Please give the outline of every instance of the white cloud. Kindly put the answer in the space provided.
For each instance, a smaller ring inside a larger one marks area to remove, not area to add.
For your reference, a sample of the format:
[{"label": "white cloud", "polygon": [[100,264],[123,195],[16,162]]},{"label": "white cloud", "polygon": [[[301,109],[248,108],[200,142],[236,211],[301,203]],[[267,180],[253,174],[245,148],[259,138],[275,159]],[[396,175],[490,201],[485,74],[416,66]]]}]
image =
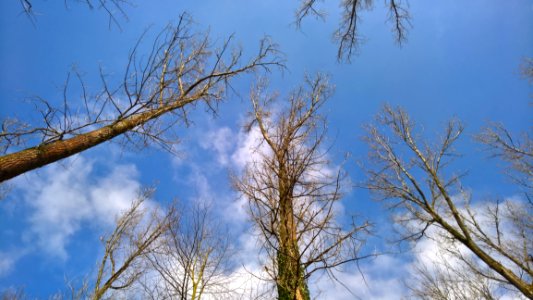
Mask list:
[{"label": "white cloud", "polygon": [[270,288],[273,286],[268,280],[268,275],[265,269],[265,263],[260,260],[261,246],[257,231],[247,230],[238,237],[237,242],[238,251],[236,251],[234,256],[231,258],[237,266],[231,273],[226,274],[229,290],[235,291],[236,294],[244,298],[248,298],[253,299],[260,295],[263,297],[258,299],[272,299],[276,296],[270,293],[274,291]]},{"label": "white cloud", "polygon": [[238,197],[235,193],[233,198],[229,198],[224,205],[223,210],[224,211],[223,216],[225,220],[231,223],[243,225],[249,221],[248,208],[248,204],[247,200],[242,197]]},{"label": "white cloud", "polygon": [[11,253],[4,252],[0,252],[0,278],[10,273],[17,259],[17,256]]},{"label": "white cloud", "polygon": [[131,165],[111,166],[111,173],[104,175],[94,176],[93,171],[94,162],[86,159],[79,155],[66,160],[67,168],[57,164],[46,167],[40,175],[31,174],[17,182],[17,187],[21,190],[26,202],[30,208],[29,219],[30,228],[28,229],[29,239],[35,239],[35,245],[47,254],[62,259],[69,258],[66,248],[72,236],[85,224],[95,227],[106,227],[114,224],[117,214],[127,209],[139,193],[140,185],[136,180],[138,173],[135,167]]},{"label": "white cloud", "polygon": [[136,199],[141,188],[139,182],[135,180],[138,176],[137,169],[132,165],[122,165],[114,168],[110,175],[97,181],[92,187],[90,193],[90,200],[94,217],[98,218],[102,223],[112,225],[114,223],[117,213],[125,211],[131,207],[131,202]]},{"label": "white cloud", "polygon": [[221,128],[209,131],[206,134],[200,141],[200,146],[204,149],[210,149],[214,150],[217,156],[217,162],[223,166],[227,166],[229,162],[229,155],[231,151],[235,145],[235,136],[230,128],[226,127]]},{"label": "white cloud", "polygon": [[262,138],[258,126],[253,126],[249,131],[242,129],[237,132],[228,127],[224,127],[211,129],[202,134],[200,139],[199,144],[202,149],[214,152],[216,156],[216,161],[218,165],[237,169],[237,172],[241,170],[250,162],[259,160],[261,153],[268,153],[266,145],[261,144]]},{"label": "white cloud", "polygon": [[7,253],[0,253],[0,277],[5,275],[10,272],[14,263],[14,259],[6,254]]},{"label": "white cloud", "polygon": [[187,179],[188,179],[188,186],[195,191],[194,200],[203,203],[212,204],[214,199],[220,200],[219,199],[212,190],[210,182],[208,177],[203,173],[201,168],[196,165],[191,165],[191,172]]},{"label": "white cloud", "polygon": [[360,270],[355,265],[351,265],[342,271],[333,271],[334,276],[338,279],[339,282],[333,280],[324,274],[315,281],[312,280],[310,286],[312,294],[316,295],[317,299],[337,299],[341,300],[356,299],[381,299],[385,300],[400,299],[406,292],[401,280],[397,280],[405,270],[406,262],[391,255],[382,255],[372,259],[360,262]]},{"label": "white cloud", "polygon": [[10,274],[18,260],[25,256],[29,252],[29,248],[12,248],[9,250],[0,251],[0,278],[1,278]]},{"label": "white cloud", "polygon": [[[233,291],[242,299],[275,299],[276,294],[272,284],[264,280],[267,276],[266,272],[257,265],[244,265],[236,269],[230,274],[228,275],[229,283],[228,289]],[[211,299],[217,299],[215,296]]]},{"label": "white cloud", "polygon": [[260,160],[262,153],[267,154],[267,148],[265,143],[261,144],[262,139],[260,130],[256,125],[250,129],[250,132],[240,131],[237,137],[237,146],[235,150],[231,155],[231,160],[233,164],[238,170],[242,170],[248,163]]},{"label": "white cloud", "polygon": [[202,151],[207,151],[207,153],[200,153],[203,160],[195,161],[182,161],[175,166],[181,167],[184,163],[188,166],[190,173],[187,177],[186,183],[188,187],[192,187],[196,193],[194,200],[213,204],[220,213],[219,215],[227,222],[239,227],[243,226],[248,219],[248,215],[246,207],[246,201],[242,199],[235,193],[229,192],[221,186],[227,187],[230,183],[226,180],[221,180],[220,177],[215,180],[211,175],[219,175],[215,172],[210,171],[214,168],[226,167],[233,172],[240,173],[244,168],[248,162],[259,159],[260,152],[256,151],[261,140],[261,135],[259,130],[256,126],[249,131],[242,130],[235,132],[228,127],[221,127],[208,130],[201,135],[199,145]]}]

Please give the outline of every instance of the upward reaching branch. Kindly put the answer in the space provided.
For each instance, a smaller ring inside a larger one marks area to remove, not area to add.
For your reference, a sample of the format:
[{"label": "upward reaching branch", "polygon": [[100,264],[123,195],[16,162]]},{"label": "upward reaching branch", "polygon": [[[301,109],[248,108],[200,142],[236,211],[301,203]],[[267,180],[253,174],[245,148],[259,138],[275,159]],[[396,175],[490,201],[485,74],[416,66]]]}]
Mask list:
[{"label": "upward reaching branch", "polygon": [[274,114],[273,98],[263,95],[263,89],[255,90],[251,98],[253,106],[252,125],[257,124],[257,129],[260,133],[260,146],[256,150],[260,156],[259,160],[250,162],[241,178],[235,181],[235,187],[249,202],[250,214],[263,241],[264,249],[270,260],[273,268],[267,268],[267,273],[276,285],[279,299],[311,299],[307,287],[307,280],[314,272],[321,271],[327,272],[331,269],[360,258],[358,251],[363,243],[361,235],[365,234],[369,227],[367,223],[357,226],[353,224],[347,228],[343,228],[335,222],[335,205],[341,198],[341,190],[342,172],[330,168],[326,152],[321,148],[325,135],[326,121],[317,113],[331,92],[322,75],[307,80],[308,90],[300,88],[289,97],[288,105],[281,107],[280,113]]},{"label": "upward reaching branch", "polygon": [[213,49],[206,34],[195,34],[190,31],[190,19],[183,14],[177,26],[168,27],[156,39],[146,60],[137,60],[139,43],[131,53],[122,84],[115,89],[110,89],[103,75],[104,92],[92,99],[84,93],[84,102],[80,105],[85,114],[76,116],[69,107],[74,105],[65,98],[64,107],[60,109],[53,107],[48,101],[43,101],[43,127],[31,127],[15,123],[11,120],[4,120],[0,137],[0,148],[7,152],[10,147],[20,145],[28,139],[40,138],[42,142],[35,146],[0,157],[0,182],[7,180],[31,170],[41,167],[85,150],[120,136],[140,139],[144,144],[150,140],[160,143],[167,148],[172,148],[164,134],[173,124],[180,122],[187,122],[187,108],[200,102],[205,103],[209,108],[214,110],[218,101],[222,99],[229,80],[237,75],[262,69],[268,70],[273,66],[281,66],[276,47],[266,39],[261,42],[258,55],[243,64],[241,51],[229,51],[231,37],[218,49]]},{"label": "upward reaching branch", "polygon": [[[385,107],[377,120],[382,127],[370,126],[367,139],[371,149],[370,156],[373,166],[368,172],[369,178],[367,186],[381,198],[392,202],[392,207],[400,213],[397,220],[407,231],[407,238],[421,238],[427,234],[427,228],[436,228],[441,236],[452,244],[446,251],[452,252],[453,245],[460,244],[467,248],[476,259],[469,259],[456,250],[455,256],[468,266],[473,273],[516,289],[529,298],[533,298],[533,286],[531,282],[533,275],[531,256],[533,249],[531,238],[533,223],[531,212],[533,203],[490,203],[482,210],[473,210],[469,198],[462,190],[459,184],[459,175],[447,177],[444,170],[450,157],[455,156],[453,145],[462,132],[462,126],[456,122],[450,122],[441,141],[433,147],[416,135],[416,127],[404,110]],[[502,141],[500,135],[490,131],[481,136],[482,140],[498,150],[503,149],[503,157],[516,163],[520,168],[531,161],[530,154],[512,142],[510,135]],[[528,140],[525,145],[531,144]]]},{"label": "upward reaching branch", "polygon": [[176,214],[175,210],[171,208],[161,217],[157,215],[159,211],[154,211],[149,214],[143,206],[143,202],[150,194],[143,194],[140,199],[133,202],[131,208],[125,212],[117,219],[115,229],[109,236],[105,238],[105,248],[104,255],[99,266],[94,284],[94,288],[90,296],[90,300],[97,300],[101,299],[112,290],[120,290],[125,289],[133,285],[146,270],[145,260],[147,255],[154,252],[163,236],[167,233]]},{"label": "upward reaching branch", "polygon": [[[211,296],[218,299],[232,296],[235,291],[230,290],[228,277],[223,275],[230,273],[230,259],[231,253],[230,238],[222,225],[215,222],[211,208],[206,204],[196,202],[179,208],[180,214],[177,219],[173,221],[167,233],[164,237],[160,250],[156,253],[149,255],[150,263],[158,278],[159,285],[151,284],[149,288],[156,290],[156,294],[169,295],[159,299],[182,299],[199,300]],[[150,289],[147,293],[154,293]]]},{"label": "upward reaching branch", "polygon": [[485,128],[485,130],[476,138],[481,142],[487,145],[494,155],[499,157],[510,164],[511,168],[509,174],[514,180],[526,189],[526,193],[530,195],[533,188],[533,184],[532,180],[533,176],[533,143],[528,133],[524,133],[521,139],[514,137],[500,124],[494,124],[493,126]]}]

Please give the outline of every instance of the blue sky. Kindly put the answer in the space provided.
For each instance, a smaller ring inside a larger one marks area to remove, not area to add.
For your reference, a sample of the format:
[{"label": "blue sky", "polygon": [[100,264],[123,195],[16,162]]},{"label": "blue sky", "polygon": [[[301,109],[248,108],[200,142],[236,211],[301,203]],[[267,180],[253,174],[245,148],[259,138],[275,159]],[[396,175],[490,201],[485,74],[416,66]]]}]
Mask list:
[{"label": "blue sky", "polygon": [[[98,74],[100,66],[119,81],[127,60],[127,54],[142,32],[150,27],[148,38],[186,11],[195,19],[198,29],[208,29],[215,42],[235,33],[234,44],[242,46],[245,55],[253,55],[261,38],[266,35],[271,37],[285,54],[288,71],[271,73],[271,89],[285,93],[296,87],[306,74],[321,72],[329,75],[336,91],[322,111],[328,116],[330,140],[334,145],[330,154],[335,164],[342,163],[346,153],[352,154],[344,166],[354,183],[364,178],[355,161],[364,160],[368,150],[360,138],[364,133],[362,125],[371,121],[384,103],[402,106],[422,125],[429,138],[451,118],[461,119],[467,128],[458,148],[465,156],[453,166],[471,172],[463,184],[480,198],[492,195],[510,197],[517,194],[498,167],[470,138],[489,122],[501,122],[513,132],[530,131],[533,118],[531,103],[532,88],[520,74],[520,65],[525,57],[533,57],[533,4],[528,0],[496,1],[409,1],[413,27],[409,31],[408,42],[399,48],[394,42],[383,1],[377,1],[374,10],[364,13],[360,29],[366,40],[350,64],[337,63],[336,46],[330,39],[339,17],[338,1],[325,1],[322,5],[328,13],[326,20],[306,19],[299,30],[294,26],[294,13],[299,1],[222,0],[216,1],[159,1],[138,1],[134,7],[126,7],[127,19],[119,17],[121,29],[110,25],[103,10],[90,10],[73,0],[67,10],[61,1],[35,1],[36,20],[34,24],[23,15],[18,1],[3,1],[0,6],[0,114],[2,118],[17,115],[32,121],[31,107],[23,100],[36,95],[52,100],[61,98],[61,87],[72,66],[83,73],[89,89],[96,91],[100,88]],[[123,152],[114,144],[101,145],[74,158],[21,176],[11,182],[13,189],[0,204],[0,289],[23,285],[31,295],[44,297],[64,287],[65,277],[74,278],[93,272],[100,249],[97,245],[99,235],[109,229],[111,216],[97,209],[103,197],[114,203],[107,207],[111,213],[124,206],[141,186],[157,185],[156,201],[207,199],[219,208],[220,218],[233,227],[237,245],[244,240],[242,230],[248,227],[244,217],[228,209],[239,205],[229,186],[227,171],[239,166],[239,150],[245,145],[246,135],[240,128],[249,109],[247,99],[253,78],[244,76],[232,83],[239,94],[231,94],[221,105],[216,117],[200,109],[192,115],[193,126],[179,130],[182,141],[179,147],[180,155],[174,156],[156,149]],[[394,295],[372,289],[380,284],[390,284],[390,291],[405,292],[395,281],[406,274],[384,271],[387,266],[408,264],[409,257],[393,256],[365,264],[373,282],[367,286],[354,284],[364,297],[392,299]],[[363,214],[376,221],[380,232],[387,232],[388,214],[362,190],[352,190],[342,202],[346,211]],[[384,243],[376,241],[372,246],[380,250]],[[355,275],[346,275],[350,281],[361,280]]]}]

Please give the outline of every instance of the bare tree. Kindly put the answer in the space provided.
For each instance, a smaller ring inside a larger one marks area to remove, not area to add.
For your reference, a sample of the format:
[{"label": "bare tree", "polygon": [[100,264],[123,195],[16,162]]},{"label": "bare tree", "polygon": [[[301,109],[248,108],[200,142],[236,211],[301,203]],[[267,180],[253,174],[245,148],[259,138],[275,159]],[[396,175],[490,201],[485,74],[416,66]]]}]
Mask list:
[{"label": "bare tree", "polygon": [[112,291],[123,290],[132,286],[147,271],[147,255],[156,251],[160,245],[160,241],[170,228],[170,221],[175,218],[176,212],[172,207],[162,216],[160,211],[156,210],[152,210],[142,205],[151,193],[146,193],[137,200],[133,202],[131,208],[123,214],[117,219],[116,226],[113,232],[108,236],[102,239],[105,243],[104,254],[97,271],[92,292],[89,288],[87,297],[94,300],[103,299]]},{"label": "bare tree", "polygon": [[[67,280],[65,288],[47,298],[51,300],[115,299],[124,296],[128,297],[128,293],[135,289],[144,275],[149,271],[149,265],[148,256],[157,251],[161,247],[162,241],[170,229],[171,222],[177,218],[178,213],[173,205],[167,209],[162,210],[146,202],[153,193],[153,189],[146,189],[132,203],[129,209],[123,212],[117,217],[114,229],[109,235],[100,238],[104,245],[103,256],[94,275],[89,274],[80,280]],[[15,290],[6,290],[0,296],[4,299],[30,299],[22,289]]]},{"label": "bare tree", "polygon": [[[529,298],[533,298],[533,273],[531,256],[533,252],[533,205],[531,201],[507,201],[471,202],[471,196],[463,190],[460,184],[461,175],[451,173],[446,169],[452,158],[457,156],[453,146],[464,129],[456,120],[449,123],[441,140],[435,146],[425,141],[416,131],[416,126],[404,111],[386,106],[376,120],[378,125],[369,126],[367,140],[371,150],[369,156],[373,168],[368,168],[368,179],[367,186],[380,200],[386,200],[396,212],[396,221],[405,230],[403,238],[416,240],[428,235],[428,228],[436,228],[440,238],[448,241],[452,245],[463,245],[473,256],[465,255],[459,251],[453,251],[454,247],[448,246],[449,250],[467,266],[471,272],[512,289],[516,289]],[[511,155],[503,157],[513,161],[513,165],[522,166],[521,160],[531,160],[531,152],[527,155]],[[501,144],[490,142],[488,144],[500,149]]]},{"label": "bare tree", "polygon": [[[48,299],[61,300],[104,299],[131,298],[134,294],[144,299],[184,299],[199,300],[207,296],[223,299],[239,295],[229,289],[230,279],[227,275],[230,270],[230,239],[223,227],[214,220],[210,209],[207,205],[195,204],[190,209],[180,208],[175,202],[165,210],[160,210],[145,202],[154,191],[146,190],[139,198],[133,202],[131,207],[118,217],[114,230],[109,236],[100,238],[104,244],[104,253],[93,280],[90,275],[80,281],[74,280],[67,281],[67,288],[63,291],[53,295]],[[7,289],[0,293],[0,299],[29,299],[23,288],[18,289]]]},{"label": "bare tree", "polygon": [[116,227],[110,236],[105,239],[105,248],[104,255],[100,263],[92,292],[90,294],[90,299],[102,299],[109,292],[115,290],[122,290],[132,286],[146,270],[145,258],[148,253],[154,251],[154,246],[157,246],[157,242],[169,227],[168,219],[164,217],[163,222],[156,221],[160,217],[150,216],[147,220],[145,217],[145,212],[141,206],[142,201],[137,201],[132,204],[132,208],[119,218],[117,221]]},{"label": "bare tree", "polygon": [[148,284],[148,293],[152,295],[153,299],[183,299],[198,300],[206,296],[212,296],[218,299],[231,294],[228,275],[230,268],[230,238],[222,225],[215,221],[211,208],[206,204],[196,203],[187,208],[180,209],[180,214],[178,219],[173,220],[160,248],[149,256],[152,267],[155,271],[156,284]]},{"label": "bare tree", "polygon": [[[343,0],[339,3],[342,9],[342,14],[338,27],[334,33],[334,40],[338,43],[337,60],[343,60],[350,61],[351,57],[357,52],[360,45],[364,39],[359,31],[360,16],[363,11],[373,9],[375,0]],[[410,21],[411,17],[407,7],[408,5],[406,0],[385,0],[389,13],[388,21],[392,24],[392,30],[396,42],[400,45],[406,41],[407,37],[407,30],[411,25]],[[323,19],[327,14],[318,7],[320,1],[314,0],[301,0],[301,4],[296,13],[296,17],[297,25],[300,26],[304,18],[308,16],[316,16]]]},{"label": "bare tree", "polygon": [[259,53],[246,63],[242,63],[242,50],[230,50],[231,37],[217,50],[210,44],[207,34],[196,34],[190,31],[191,21],[187,15],[182,15],[177,25],[169,27],[158,35],[149,53],[145,56],[139,56],[139,42],[130,54],[122,83],[117,88],[111,88],[104,74],[102,74],[103,92],[91,98],[81,81],[83,102],[79,104],[67,98],[67,82],[61,107],[55,108],[51,102],[44,99],[37,99],[38,107],[42,116],[42,126],[32,126],[14,119],[7,119],[2,122],[2,131],[0,135],[0,148],[5,153],[9,153],[9,148],[15,146],[20,147],[29,141],[33,144],[40,140],[37,145],[18,151],[0,156],[0,182],[75,154],[120,136],[144,146],[151,140],[168,149],[172,148],[172,139],[165,139],[165,134],[177,123],[187,123],[187,111],[201,102],[214,111],[218,102],[223,98],[230,79],[240,74],[281,65],[275,45],[266,40],[261,41]]},{"label": "bare tree", "polygon": [[251,127],[256,125],[261,135],[261,143],[256,150],[260,158],[248,164],[240,179],[235,180],[235,188],[248,200],[250,215],[258,230],[263,241],[263,248],[272,264],[265,269],[277,287],[278,299],[310,299],[307,281],[312,274],[319,271],[327,272],[343,264],[356,261],[361,258],[358,252],[364,242],[363,237],[370,228],[368,223],[357,226],[352,222],[349,226],[344,228],[337,223],[335,205],[341,198],[342,171],[331,168],[322,144],[325,138],[326,122],[317,112],[332,92],[323,76],[305,80],[309,90],[301,88],[294,92],[288,99],[288,107],[274,107],[275,97],[265,96],[264,86],[259,87],[250,95],[253,106]]},{"label": "bare tree", "polygon": [[412,293],[412,296],[417,299],[430,300],[447,300],[451,299],[458,300],[491,300],[500,299],[495,294],[494,282],[476,273],[472,273],[468,267],[454,260],[450,261],[449,255],[439,255],[439,261],[432,262],[429,266],[422,263],[418,264],[412,271],[413,278],[407,284]]}]

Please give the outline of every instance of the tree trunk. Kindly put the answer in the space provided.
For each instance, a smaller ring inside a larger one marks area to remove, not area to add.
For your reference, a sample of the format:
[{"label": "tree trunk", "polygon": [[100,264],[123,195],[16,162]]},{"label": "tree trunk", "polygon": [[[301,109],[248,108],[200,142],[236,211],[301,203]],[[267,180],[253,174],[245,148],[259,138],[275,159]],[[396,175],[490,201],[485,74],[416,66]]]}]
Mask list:
[{"label": "tree trunk", "polygon": [[8,180],[24,173],[41,167],[76,154],[110,140],[147,122],[157,118],[163,114],[179,108],[197,99],[187,99],[185,100],[179,100],[172,103],[156,109],[150,110],[140,114],[131,116],[104,127],[85,133],[78,135],[66,140],[61,140],[55,141],[9,154],[0,157],[0,182]]},{"label": "tree trunk", "polygon": [[281,171],[279,183],[280,191],[280,222],[279,237],[280,243],[277,256],[278,266],[278,278],[277,287],[279,300],[309,300],[310,297],[307,285],[304,278],[304,271],[299,258],[299,251],[297,242],[296,229],[294,218],[293,199],[292,194],[288,190],[283,171]]}]

